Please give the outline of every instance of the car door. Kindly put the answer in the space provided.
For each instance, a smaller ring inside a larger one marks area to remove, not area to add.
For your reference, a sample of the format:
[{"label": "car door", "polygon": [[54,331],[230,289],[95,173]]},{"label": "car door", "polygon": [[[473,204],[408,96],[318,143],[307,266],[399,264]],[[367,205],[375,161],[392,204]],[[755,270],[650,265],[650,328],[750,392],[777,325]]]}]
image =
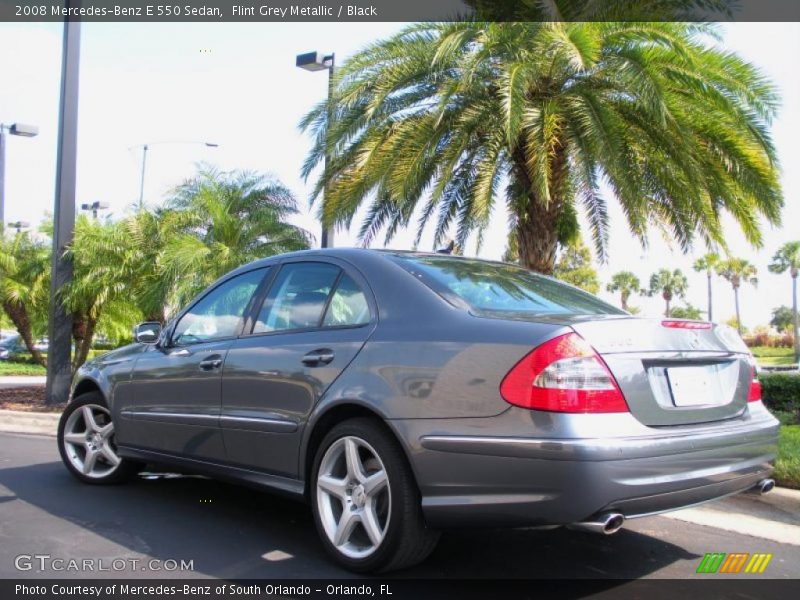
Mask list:
[{"label": "car door", "polygon": [[362,348],[374,327],[377,313],[372,295],[362,277],[343,262],[331,261],[292,261],[282,264],[263,300],[256,303],[251,331],[233,342],[223,370],[221,426],[229,462],[282,476],[297,477],[298,450],[303,426],[316,402]]},{"label": "car door", "polygon": [[156,451],[196,458],[224,460],[225,454],[219,423],[222,368],[230,345],[242,329],[244,314],[269,269],[261,268],[238,275],[224,281],[198,299],[180,316],[175,325],[166,335],[164,344],[148,348],[138,359],[132,373],[133,410],[122,416],[131,418],[130,435],[125,444]]}]

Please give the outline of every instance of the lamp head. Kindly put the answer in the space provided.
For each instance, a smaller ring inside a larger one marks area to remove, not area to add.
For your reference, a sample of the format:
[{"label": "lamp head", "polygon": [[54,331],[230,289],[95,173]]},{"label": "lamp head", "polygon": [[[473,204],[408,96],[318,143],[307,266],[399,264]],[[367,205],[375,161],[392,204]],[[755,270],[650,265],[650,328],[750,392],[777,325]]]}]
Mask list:
[{"label": "lamp head", "polygon": [[34,125],[25,124],[19,123],[13,123],[9,128],[9,132],[11,135],[15,135],[23,137],[35,137],[38,133],[38,127]]}]

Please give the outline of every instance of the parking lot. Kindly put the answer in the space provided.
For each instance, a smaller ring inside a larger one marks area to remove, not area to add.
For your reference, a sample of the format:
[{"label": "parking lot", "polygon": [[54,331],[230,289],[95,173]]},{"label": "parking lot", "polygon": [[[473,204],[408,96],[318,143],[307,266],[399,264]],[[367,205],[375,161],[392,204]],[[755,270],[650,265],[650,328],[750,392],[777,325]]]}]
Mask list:
[{"label": "parking lot", "polygon": [[[109,570],[78,575],[109,577],[322,578],[351,577],[328,561],[317,538],[309,511],[305,505],[261,492],[197,477],[146,475],[126,486],[92,487],[79,484],[62,468],[53,437],[0,434],[0,577],[73,577],[77,574],[63,571],[69,563],[54,563],[53,559],[86,559],[97,569],[102,566]],[[800,560],[800,546],[663,517],[632,520],[620,533],[608,537],[567,530],[463,531],[445,532],[436,551],[424,564],[395,576],[417,578],[685,578],[708,577],[695,572],[706,552],[760,552],[774,555],[765,573],[756,577],[795,578]],[[728,500],[737,511],[748,500]],[[181,562],[192,570],[181,570]]]}]

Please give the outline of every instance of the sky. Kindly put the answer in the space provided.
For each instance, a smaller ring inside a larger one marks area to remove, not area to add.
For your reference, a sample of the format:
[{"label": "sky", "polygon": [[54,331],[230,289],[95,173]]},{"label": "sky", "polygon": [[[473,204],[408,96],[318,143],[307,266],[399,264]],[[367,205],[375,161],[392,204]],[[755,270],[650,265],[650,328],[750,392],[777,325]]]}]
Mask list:
[{"label": "sky", "polygon": [[[147,205],[158,206],[172,187],[194,174],[196,162],[205,161],[226,170],[248,169],[276,176],[294,192],[302,209],[295,221],[319,238],[319,225],[307,203],[313,181],[302,180],[299,170],[312,141],[296,127],[304,113],[327,94],[326,72],[309,73],[294,67],[295,54],[312,50],[335,51],[338,63],[373,41],[391,34],[403,26],[396,23],[296,23],[132,24],[85,23],[82,28],[77,188],[78,203],[108,202],[112,217],[122,216],[138,201],[143,143],[149,144],[144,194]],[[62,25],[56,24],[0,24],[0,122],[37,124],[41,133],[35,138],[7,137],[6,184],[6,220],[38,223],[53,207]],[[791,278],[768,273],[767,266],[776,249],[786,241],[800,239],[800,171],[794,167],[800,160],[800,84],[795,61],[800,54],[800,23],[739,23],[723,25],[723,44],[763,70],[778,87],[783,105],[773,126],[786,205],[781,229],[765,226],[765,246],[757,251],[747,244],[732,219],[725,220],[731,254],[749,259],[759,270],[759,288],[743,287],[740,293],[744,325],[767,324],[774,306],[791,304]],[[653,231],[646,251],[629,235],[617,204],[612,199],[610,260],[598,268],[603,288],[617,270],[633,270],[645,285],[651,273],[661,268],[681,268],[689,278],[687,302],[706,309],[706,276],[691,270],[693,259],[705,252],[701,244],[688,256]],[[506,247],[507,221],[502,202],[498,202],[479,257],[499,259]],[[715,279],[715,320],[726,320],[734,314],[733,294],[726,281]],[[664,311],[660,297],[633,299],[644,315],[657,316]],[[336,246],[357,245],[358,218],[350,231],[336,231]],[[411,248],[414,230],[399,232],[389,247]],[[425,232],[420,249],[431,249],[432,231]],[[464,254],[476,255],[474,243],[469,243]],[[218,148],[207,148],[202,142],[218,143]],[[605,290],[599,295],[616,302]]]}]

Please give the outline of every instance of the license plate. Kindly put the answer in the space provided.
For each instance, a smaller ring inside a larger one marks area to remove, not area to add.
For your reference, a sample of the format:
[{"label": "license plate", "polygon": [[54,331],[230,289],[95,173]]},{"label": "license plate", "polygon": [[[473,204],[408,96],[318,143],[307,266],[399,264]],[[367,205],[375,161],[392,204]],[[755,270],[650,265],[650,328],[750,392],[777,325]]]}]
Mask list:
[{"label": "license plate", "polygon": [[725,402],[719,393],[718,386],[713,384],[713,379],[717,374],[713,368],[703,367],[677,367],[666,369],[674,405],[678,407],[708,405],[719,405]]}]

